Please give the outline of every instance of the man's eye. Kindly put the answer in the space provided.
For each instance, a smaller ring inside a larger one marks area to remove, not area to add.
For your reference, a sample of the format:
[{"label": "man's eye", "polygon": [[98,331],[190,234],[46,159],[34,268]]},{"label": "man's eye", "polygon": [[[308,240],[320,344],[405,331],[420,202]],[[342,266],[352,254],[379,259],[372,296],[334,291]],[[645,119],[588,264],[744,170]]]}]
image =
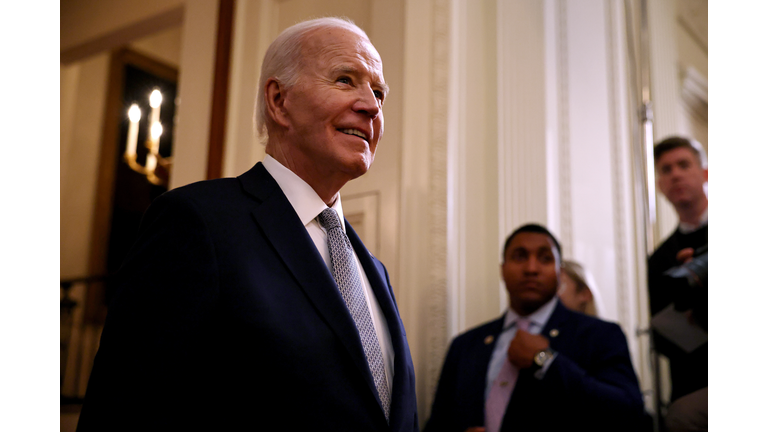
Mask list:
[{"label": "man's eye", "polygon": [[352,80],[348,77],[344,76],[343,77],[339,77],[337,80],[337,82],[350,85],[352,84]]},{"label": "man's eye", "polygon": [[550,263],[554,261],[554,257],[551,255],[544,255],[540,257],[540,261],[543,263]]},{"label": "man's eye", "polygon": [[384,99],[384,95],[383,92],[377,90],[373,92],[375,93],[374,94],[377,99],[382,100]]}]

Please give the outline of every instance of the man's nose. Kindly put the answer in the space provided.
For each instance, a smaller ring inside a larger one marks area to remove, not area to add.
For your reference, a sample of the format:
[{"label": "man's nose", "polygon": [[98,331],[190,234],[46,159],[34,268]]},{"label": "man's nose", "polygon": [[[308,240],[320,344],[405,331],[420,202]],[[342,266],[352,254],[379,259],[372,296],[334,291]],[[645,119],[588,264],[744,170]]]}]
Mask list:
[{"label": "man's nose", "polygon": [[535,257],[530,257],[525,263],[524,270],[528,273],[538,273],[540,269],[539,263],[537,258]]},{"label": "man's nose", "polygon": [[674,167],[673,167],[671,172],[672,176],[672,177],[677,178],[682,177],[684,172],[683,168],[676,166]]},{"label": "man's nose", "polygon": [[362,112],[374,119],[380,114],[381,109],[379,100],[376,96],[373,89],[368,86],[361,86],[359,92],[358,99],[353,108],[357,112]]}]

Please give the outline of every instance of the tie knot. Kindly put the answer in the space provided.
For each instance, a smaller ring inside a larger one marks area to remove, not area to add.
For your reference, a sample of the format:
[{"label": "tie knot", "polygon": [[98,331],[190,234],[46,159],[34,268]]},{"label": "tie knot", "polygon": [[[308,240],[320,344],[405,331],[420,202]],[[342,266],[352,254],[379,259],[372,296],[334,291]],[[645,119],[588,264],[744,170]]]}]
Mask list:
[{"label": "tie knot", "polygon": [[338,215],[334,209],[327,208],[318,215],[318,220],[322,227],[329,231],[335,228],[340,228],[341,226]]},{"label": "tie knot", "polygon": [[528,331],[530,324],[530,320],[526,318],[520,318],[517,320],[517,324],[518,328],[523,330],[524,331]]}]

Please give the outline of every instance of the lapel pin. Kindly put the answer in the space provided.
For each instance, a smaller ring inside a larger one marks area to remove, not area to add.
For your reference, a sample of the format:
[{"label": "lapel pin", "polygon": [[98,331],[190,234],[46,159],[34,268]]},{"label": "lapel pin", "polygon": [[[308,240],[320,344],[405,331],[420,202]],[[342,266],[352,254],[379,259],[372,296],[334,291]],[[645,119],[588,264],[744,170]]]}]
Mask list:
[{"label": "lapel pin", "polygon": [[484,343],[487,345],[489,345],[494,342],[494,337],[493,335],[489,335],[484,339]]},{"label": "lapel pin", "polygon": [[559,330],[557,329],[551,329],[549,333],[549,336],[553,338],[558,336],[559,334]]}]

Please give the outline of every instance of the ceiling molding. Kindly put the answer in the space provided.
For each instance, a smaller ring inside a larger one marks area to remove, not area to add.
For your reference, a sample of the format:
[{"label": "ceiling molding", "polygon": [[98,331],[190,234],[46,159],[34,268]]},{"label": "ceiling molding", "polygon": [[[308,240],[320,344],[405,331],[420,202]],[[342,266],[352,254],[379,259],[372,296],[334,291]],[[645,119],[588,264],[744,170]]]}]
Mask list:
[{"label": "ceiling molding", "polygon": [[184,6],[182,5],[141,21],[121,28],[72,47],[64,49],[60,51],[60,63],[64,65],[75,62],[95,54],[108,51],[126,45],[131,41],[183,24]]},{"label": "ceiling molding", "polygon": [[678,6],[678,21],[682,27],[706,53],[708,50],[708,0],[678,0],[677,4]]}]

